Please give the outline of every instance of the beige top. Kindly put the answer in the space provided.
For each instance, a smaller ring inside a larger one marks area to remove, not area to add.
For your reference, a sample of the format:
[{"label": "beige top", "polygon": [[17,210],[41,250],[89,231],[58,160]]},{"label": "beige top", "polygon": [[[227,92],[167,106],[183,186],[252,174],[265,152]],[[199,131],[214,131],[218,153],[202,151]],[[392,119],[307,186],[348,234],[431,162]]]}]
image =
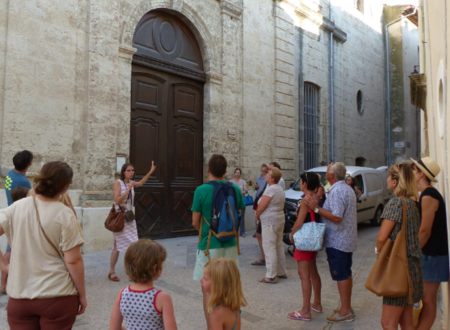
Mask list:
[{"label": "beige top", "polygon": [[277,184],[272,184],[274,185],[267,186],[264,192],[263,196],[267,196],[271,198],[269,203],[265,210],[261,213],[260,217],[262,225],[271,225],[273,226],[283,224],[285,223],[284,207],[285,203],[285,197],[283,189]]},{"label": "beige top", "polygon": [[[77,291],[66,267],[61,257],[52,247],[43,235],[38,222],[32,196],[16,202],[6,209],[0,212],[0,226],[4,229],[6,237],[12,248],[7,290],[9,296],[16,299],[24,299],[47,298],[77,295]],[[77,228],[76,219],[71,209],[59,202],[46,202],[36,199],[42,225],[48,237],[62,253],[84,243]]]}]

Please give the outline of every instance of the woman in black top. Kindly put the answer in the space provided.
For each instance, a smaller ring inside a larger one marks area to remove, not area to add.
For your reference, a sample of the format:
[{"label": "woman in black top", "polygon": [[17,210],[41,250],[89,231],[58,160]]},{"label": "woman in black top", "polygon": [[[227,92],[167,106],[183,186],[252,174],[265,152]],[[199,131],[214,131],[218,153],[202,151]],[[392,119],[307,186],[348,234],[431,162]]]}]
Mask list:
[{"label": "woman in black top", "polygon": [[[288,314],[287,317],[294,320],[311,321],[311,310],[321,314],[323,310],[321,303],[321,279],[318,273],[316,261],[317,252],[307,251],[300,251],[295,248],[294,258],[297,262],[298,268],[298,273],[301,280],[303,299],[303,305],[302,309]],[[320,217],[315,213],[310,211],[309,207],[303,198],[297,211],[297,219],[292,228],[290,236],[291,241],[293,244],[293,235],[302,228],[303,224],[311,221],[311,214],[315,217],[315,221],[320,222]],[[314,196],[315,191],[321,186],[318,174],[313,172],[305,172],[300,177],[300,190],[307,196]],[[314,291],[314,301],[311,302],[312,291]]]},{"label": "woman in black top", "polygon": [[445,203],[439,191],[432,186],[431,182],[437,182],[436,177],[440,170],[439,165],[428,156],[418,161],[413,160],[412,168],[417,182],[417,187],[421,194],[420,197],[419,209],[421,217],[421,224],[419,234],[420,247],[422,248],[423,256],[422,261],[424,288],[423,308],[421,314],[418,330],[430,330],[436,318],[437,293],[439,288],[440,282],[447,282],[449,278],[449,269],[448,244]]}]

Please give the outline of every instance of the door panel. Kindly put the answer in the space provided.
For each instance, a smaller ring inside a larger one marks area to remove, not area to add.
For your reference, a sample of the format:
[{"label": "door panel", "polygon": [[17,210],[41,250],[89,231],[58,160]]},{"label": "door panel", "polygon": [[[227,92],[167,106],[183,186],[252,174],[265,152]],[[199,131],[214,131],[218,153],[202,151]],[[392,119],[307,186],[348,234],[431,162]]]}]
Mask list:
[{"label": "door panel", "polygon": [[171,74],[133,65],[132,79],[131,132],[130,142],[131,146],[130,160],[135,166],[136,175],[135,179],[139,180],[149,172],[152,159],[158,168],[145,185],[136,190],[136,199],[135,204],[139,237],[159,238],[193,234],[198,234],[192,226],[192,214],[191,209],[195,188],[202,184],[203,144],[203,129],[202,125],[203,105],[203,87],[201,83],[193,82],[186,78],[181,78]]}]

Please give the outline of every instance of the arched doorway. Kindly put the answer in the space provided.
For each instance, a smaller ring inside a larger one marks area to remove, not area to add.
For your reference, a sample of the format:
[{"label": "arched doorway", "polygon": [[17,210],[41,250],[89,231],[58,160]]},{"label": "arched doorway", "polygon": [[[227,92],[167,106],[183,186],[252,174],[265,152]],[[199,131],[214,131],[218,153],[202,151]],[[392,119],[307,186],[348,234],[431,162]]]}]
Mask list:
[{"label": "arched doorway", "polygon": [[171,237],[198,234],[192,226],[191,209],[195,188],[202,184],[203,158],[203,88],[205,77],[200,49],[194,36],[187,26],[179,19],[166,11],[152,11],[143,16],[136,28],[132,46],[138,49],[133,58],[132,72],[130,160],[135,166],[137,181],[149,171],[152,159],[156,161],[157,169],[144,186],[136,190],[136,219],[140,237],[156,238]]}]

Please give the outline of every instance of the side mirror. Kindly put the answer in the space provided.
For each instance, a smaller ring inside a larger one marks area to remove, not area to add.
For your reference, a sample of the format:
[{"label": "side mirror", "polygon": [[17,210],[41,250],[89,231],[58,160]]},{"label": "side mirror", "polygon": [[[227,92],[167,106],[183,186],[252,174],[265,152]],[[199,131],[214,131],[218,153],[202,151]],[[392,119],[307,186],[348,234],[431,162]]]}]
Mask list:
[{"label": "side mirror", "polygon": [[294,183],[291,183],[290,186],[290,188],[293,188],[294,187]]}]

